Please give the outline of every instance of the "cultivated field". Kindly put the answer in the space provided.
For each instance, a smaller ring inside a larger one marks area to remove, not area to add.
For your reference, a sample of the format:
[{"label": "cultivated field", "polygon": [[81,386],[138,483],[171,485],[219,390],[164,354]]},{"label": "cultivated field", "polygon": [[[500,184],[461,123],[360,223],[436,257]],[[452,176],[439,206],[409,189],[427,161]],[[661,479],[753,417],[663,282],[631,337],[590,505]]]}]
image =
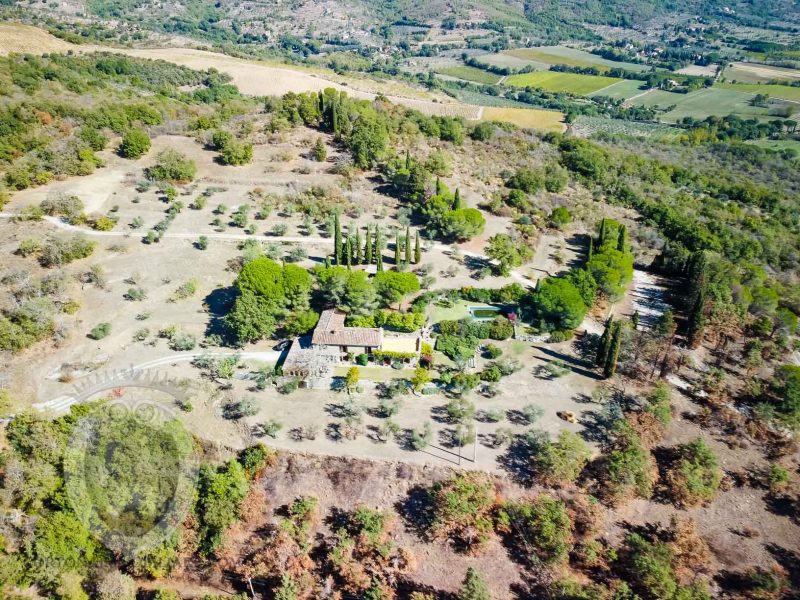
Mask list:
[{"label": "cultivated field", "polygon": [[776,98],[796,102],[800,102],[800,87],[785,85],[747,84],[739,84],[724,83],[716,85],[718,88],[754,94],[767,94],[772,98]]},{"label": "cultivated field", "polygon": [[609,77],[547,71],[538,71],[536,72],[511,75],[504,82],[509,86],[541,88],[553,92],[566,92],[578,95],[587,95],[622,81],[621,79]]},{"label": "cultivated field", "polygon": [[663,124],[643,123],[596,117],[581,116],[569,127],[572,133],[581,137],[589,137],[597,133],[616,134],[660,141],[673,141],[681,134],[681,130],[671,126]]},{"label": "cultivated field", "polygon": [[564,115],[560,112],[536,109],[501,107],[484,107],[482,113],[482,119],[488,121],[500,121],[512,123],[520,127],[550,131],[565,131],[565,126],[563,120]]},{"label": "cultivated field", "polygon": [[595,96],[602,96],[620,100],[626,100],[644,92],[642,88],[644,82],[637,80],[622,80],[618,82],[589,94],[590,97]]},{"label": "cultivated field", "polygon": [[715,87],[703,89],[686,94],[681,94],[657,90],[652,90],[630,101],[634,104],[665,109],[671,107],[675,107],[662,116],[661,120],[668,122],[676,122],[687,116],[699,119],[704,119],[709,116],[735,114],[744,118],[763,117],[768,117],[769,109],[760,107],[755,107],[750,104],[754,94]]},{"label": "cultivated field", "polygon": [[448,67],[437,69],[436,72],[441,74],[460,79],[477,83],[491,85],[496,84],[500,81],[501,76],[495,74],[478,68],[467,66],[457,66],[453,67]]},{"label": "cultivated field", "polygon": [[725,69],[723,74],[726,80],[739,83],[765,83],[777,79],[795,80],[800,79],[800,70],[779,67],[761,64],[740,62],[732,64]]},{"label": "cultivated field", "polygon": [[542,46],[544,47],[513,49],[503,53],[516,58],[546,65],[564,65],[578,67],[596,67],[602,70],[606,70],[614,68],[622,68],[635,72],[642,72],[648,69],[647,66],[634,63],[612,61],[582,50],[561,46]]}]

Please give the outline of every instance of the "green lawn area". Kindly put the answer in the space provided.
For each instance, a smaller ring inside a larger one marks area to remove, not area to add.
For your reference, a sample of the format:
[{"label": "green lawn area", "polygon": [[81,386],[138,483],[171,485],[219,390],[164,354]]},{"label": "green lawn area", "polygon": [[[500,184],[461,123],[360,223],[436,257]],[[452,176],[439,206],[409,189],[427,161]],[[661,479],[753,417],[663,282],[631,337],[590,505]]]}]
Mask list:
[{"label": "green lawn area", "polygon": [[539,71],[530,73],[511,75],[505,81],[506,85],[521,87],[535,87],[554,92],[566,92],[578,95],[588,95],[623,80],[617,78],[548,71]]},{"label": "green lawn area", "polygon": [[437,73],[464,80],[489,85],[497,84],[500,80],[501,76],[481,69],[469,66],[454,66],[441,68],[436,70]]},{"label": "green lawn area", "polygon": [[551,65],[564,65],[578,67],[595,67],[605,70],[613,68],[623,68],[630,71],[639,72],[647,70],[647,66],[634,63],[612,61],[585,51],[562,46],[541,46],[543,47],[512,49],[505,52],[505,54],[521,59]]},{"label": "green lawn area", "polygon": [[645,95],[632,101],[635,105],[655,106],[666,108],[675,104],[675,108],[661,117],[664,122],[676,122],[687,116],[699,119],[704,119],[710,115],[725,116],[729,114],[735,114],[743,118],[768,118],[768,109],[751,106],[752,94],[735,90],[724,89],[717,87],[698,90],[687,94],[680,94],[658,90],[654,90]]},{"label": "green lawn area", "polygon": [[748,143],[773,150],[777,150],[794,149],[800,156],[800,140],[769,140],[766,139],[762,140],[755,140],[746,143]]},{"label": "green lawn area", "polygon": [[735,84],[728,83],[721,83],[714,86],[718,88],[753,94],[767,94],[772,98],[777,98],[800,102],[800,87],[796,87],[783,85],[752,84],[737,83]]},{"label": "green lawn area", "polygon": [[459,320],[470,315],[467,308],[469,304],[464,301],[459,301],[454,303],[452,307],[447,307],[437,306],[435,302],[430,305],[429,309],[429,318],[432,323],[437,323],[446,320]]},{"label": "green lawn area", "polygon": [[[393,379],[411,379],[414,375],[414,369],[394,369],[390,367],[358,366],[361,379],[377,382],[387,382]],[[339,365],[334,368],[334,377],[345,377],[348,371],[353,365]]]},{"label": "green lawn area", "polygon": [[615,83],[608,87],[598,90],[588,96],[601,96],[608,97],[619,100],[624,100],[645,92],[641,88],[645,82],[638,80],[623,80]]}]

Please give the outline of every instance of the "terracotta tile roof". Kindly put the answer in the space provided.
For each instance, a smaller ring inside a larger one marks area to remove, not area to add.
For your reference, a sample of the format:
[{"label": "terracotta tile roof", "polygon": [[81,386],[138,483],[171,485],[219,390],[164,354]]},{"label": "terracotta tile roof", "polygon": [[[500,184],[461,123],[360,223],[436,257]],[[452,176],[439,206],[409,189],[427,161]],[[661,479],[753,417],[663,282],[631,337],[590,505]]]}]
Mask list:
[{"label": "terracotta tile roof", "polygon": [[345,313],[332,309],[323,312],[313,333],[312,344],[317,345],[325,345],[371,347],[376,348],[380,346],[382,338],[382,330],[378,328],[345,327]]}]

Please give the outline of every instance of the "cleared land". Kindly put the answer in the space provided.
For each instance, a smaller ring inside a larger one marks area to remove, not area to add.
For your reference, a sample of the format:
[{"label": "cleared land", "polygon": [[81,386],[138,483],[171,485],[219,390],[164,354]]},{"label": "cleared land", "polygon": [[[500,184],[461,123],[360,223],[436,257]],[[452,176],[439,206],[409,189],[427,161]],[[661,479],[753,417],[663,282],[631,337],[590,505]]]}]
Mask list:
[{"label": "cleared land", "polygon": [[539,71],[530,73],[512,75],[507,78],[505,83],[511,86],[540,88],[554,92],[566,92],[578,95],[588,95],[623,80],[620,79],[602,76],[595,76],[571,73],[565,73],[550,71]]},{"label": "cleared land", "polygon": [[778,98],[796,102],[800,102],[800,87],[796,87],[785,85],[747,84],[735,84],[726,83],[715,86],[724,89],[754,94],[767,94],[773,98]]},{"label": "cleared land", "polygon": [[563,123],[563,114],[559,112],[535,109],[516,108],[496,107],[484,107],[482,114],[482,119],[488,121],[494,120],[512,123],[524,128],[529,128],[560,132],[565,130],[565,126]]},{"label": "cleared land", "polygon": [[734,63],[727,67],[723,74],[727,80],[743,83],[765,83],[775,79],[780,79],[793,80],[800,79],[800,70],[753,63]]},{"label": "cleared land", "polygon": [[445,75],[459,79],[483,84],[492,85],[496,84],[500,81],[501,76],[478,68],[467,66],[456,66],[454,67],[448,67],[437,69],[436,72]]},{"label": "cleared land", "polygon": [[47,52],[63,52],[76,46],[60,39],[36,27],[12,23],[0,23],[0,55],[6,55],[10,53],[32,53],[41,54]]},{"label": "cleared land", "polygon": [[544,46],[535,48],[524,48],[509,50],[503,53],[520,59],[528,60],[549,65],[564,65],[578,67],[594,67],[604,70],[615,68],[622,68],[635,72],[642,72],[648,69],[647,66],[634,63],[612,61],[582,50],[561,46]]}]

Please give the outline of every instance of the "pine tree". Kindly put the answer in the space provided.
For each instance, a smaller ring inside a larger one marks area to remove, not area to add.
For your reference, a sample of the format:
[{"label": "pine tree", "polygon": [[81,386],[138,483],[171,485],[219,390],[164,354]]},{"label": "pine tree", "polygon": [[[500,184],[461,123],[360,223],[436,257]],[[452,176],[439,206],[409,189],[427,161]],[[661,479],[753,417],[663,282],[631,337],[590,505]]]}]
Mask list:
[{"label": "pine tree", "polygon": [[477,569],[469,567],[461,588],[458,594],[458,600],[492,600],[488,587],[483,577]]},{"label": "pine tree", "polygon": [[615,323],[614,331],[607,359],[604,368],[604,377],[607,378],[613,377],[616,371],[619,356],[621,347],[622,337],[622,331],[621,322]]},{"label": "pine tree", "polygon": [[373,241],[371,228],[368,225],[365,243],[364,256],[364,264],[370,265],[373,261]]},{"label": "pine tree", "polygon": [[411,248],[410,233],[410,229],[411,228],[407,227],[404,240],[405,264],[408,265],[411,261]]},{"label": "pine tree", "polygon": [[625,225],[621,225],[619,229],[617,244],[617,250],[621,252],[626,252],[627,242],[627,229]]},{"label": "pine tree", "polygon": [[375,245],[374,249],[376,264],[376,269],[378,273],[383,271],[382,240],[380,228],[377,228],[375,235]]},{"label": "pine tree", "polygon": [[415,233],[415,239],[414,262],[415,264],[419,264],[421,261],[421,255],[420,238],[419,233],[417,230]]},{"label": "pine tree", "polygon": [[460,189],[458,187],[455,192],[453,203],[453,210],[459,210],[463,208],[463,204],[460,193]]},{"label": "pine tree", "polygon": [[281,582],[280,587],[275,589],[274,596],[274,600],[297,600],[299,591],[295,582],[291,575],[284,573],[281,578]]},{"label": "pine tree", "polygon": [[399,266],[401,261],[401,255],[400,236],[398,231],[395,240],[395,256],[394,261],[396,266]]},{"label": "pine tree", "polygon": [[610,316],[606,321],[604,331],[599,340],[595,364],[599,367],[604,367],[606,363],[610,347],[611,339],[612,335],[613,317]]},{"label": "pine tree", "polygon": [[342,264],[342,242],[341,227],[339,214],[337,211],[334,216],[334,254],[337,266]]}]

